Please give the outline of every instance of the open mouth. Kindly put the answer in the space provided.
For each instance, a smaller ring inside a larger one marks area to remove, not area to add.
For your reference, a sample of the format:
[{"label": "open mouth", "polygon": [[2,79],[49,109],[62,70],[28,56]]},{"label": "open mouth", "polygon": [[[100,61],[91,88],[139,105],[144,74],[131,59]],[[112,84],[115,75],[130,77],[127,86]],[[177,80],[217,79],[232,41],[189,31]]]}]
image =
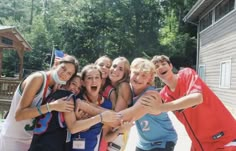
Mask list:
[{"label": "open mouth", "polygon": [[97,90],[97,86],[91,86],[91,90],[96,91]]},{"label": "open mouth", "polygon": [[163,75],[167,73],[167,71],[165,71],[161,73]]}]

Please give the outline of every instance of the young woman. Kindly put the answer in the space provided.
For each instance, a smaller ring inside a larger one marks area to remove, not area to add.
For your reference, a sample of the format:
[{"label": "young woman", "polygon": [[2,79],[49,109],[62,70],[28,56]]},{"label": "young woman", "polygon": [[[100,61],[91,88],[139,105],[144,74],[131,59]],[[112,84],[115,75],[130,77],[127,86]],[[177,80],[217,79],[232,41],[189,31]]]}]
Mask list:
[{"label": "young woman", "polygon": [[[82,125],[81,123],[81,128],[80,133],[74,133],[79,131],[77,130],[73,130],[72,126],[73,127],[76,128],[75,126],[69,125],[68,124],[68,128],[72,130],[73,135],[72,136],[72,143],[71,147],[73,151],[78,151],[83,150],[90,151],[94,151],[98,150],[99,145],[100,141],[102,126],[103,126],[102,122],[114,122],[120,119],[120,115],[116,113],[111,111],[106,111],[94,117],[100,116],[100,122],[94,123],[96,125]],[[95,106],[102,107],[107,109],[111,109],[112,105],[111,101],[108,100],[101,96],[100,91],[102,83],[102,74],[101,72],[96,65],[92,64],[85,66],[82,70],[81,74],[83,87],[84,87],[84,90],[82,95],[78,101],[80,101],[84,100]],[[106,119],[108,119],[109,120],[104,120],[103,114],[106,114],[104,113],[108,113]],[[90,128],[84,131],[81,131],[87,128]],[[108,116],[108,115],[110,114],[110,120]]]},{"label": "young woman", "polygon": [[[129,61],[124,57],[119,57],[115,59],[114,60],[110,69],[109,76],[110,82],[111,80],[111,85],[115,88],[116,96],[116,100],[114,109],[117,113],[118,112],[129,107],[131,105],[132,101],[132,96],[131,89],[129,85],[129,81],[130,67]],[[122,122],[122,126],[118,125],[114,128],[109,127],[104,127],[103,130],[103,136],[106,141],[109,142],[109,147],[104,145],[100,148],[100,151],[105,150],[113,150],[113,149],[116,145],[120,150],[124,150],[128,137],[128,132],[131,127],[134,124],[130,123],[127,123],[123,124]]]},{"label": "young woman", "polygon": [[[110,122],[114,121],[109,119],[117,114],[113,112],[105,112],[100,115],[89,118],[84,120],[76,120],[75,117],[75,113],[73,112],[65,113],[54,111],[45,114],[37,118],[37,122],[35,127],[34,130],[34,134],[32,142],[29,151],[64,151],[68,149],[66,145],[67,137],[68,136],[67,129],[72,133],[78,132],[88,128],[97,123],[101,122],[101,118],[104,122],[108,121]],[[59,98],[66,97],[66,101],[72,102],[73,104],[76,98],[75,96],[80,92],[81,82],[81,77],[77,75],[72,79],[62,88],[49,95],[46,100],[48,104],[49,103],[52,102]]]},{"label": "young woman", "polygon": [[100,70],[101,70],[102,74],[102,83],[101,92],[102,96],[111,101],[112,103],[112,109],[114,109],[116,100],[116,96],[113,86],[112,87],[111,82],[108,76],[109,76],[110,66],[111,68],[112,60],[107,56],[103,56],[99,58],[95,61],[95,63]]},{"label": "young woman", "polygon": [[56,84],[64,84],[72,77],[76,74],[78,66],[78,61],[72,56],[68,55],[60,61],[58,65],[54,68],[49,71],[45,71],[33,73],[21,82],[15,91],[9,113],[4,123],[1,131],[0,142],[0,151],[24,151],[28,150],[32,139],[32,131],[34,127],[34,118],[40,115],[47,113],[49,107],[51,111],[70,112],[74,110],[74,105],[70,102],[63,101],[63,98],[50,103],[42,105],[43,100],[45,99],[50,92],[52,87]]},{"label": "young woman", "polygon": [[[29,151],[47,151],[51,150],[60,151],[64,151],[66,147],[66,138],[67,130],[64,116],[62,112],[52,111],[51,113],[51,111],[47,113],[37,117],[36,119],[36,123],[35,127],[33,131],[34,133],[32,141],[30,147]],[[71,94],[74,99],[76,95],[79,94],[81,86],[81,78],[79,74],[76,74],[72,79],[68,81],[66,85],[61,86],[61,88],[50,94],[49,95],[46,100],[46,103],[50,103],[56,100],[65,97],[69,97]],[[73,103],[73,99],[67,98],[67,101],[71,101]]]}]

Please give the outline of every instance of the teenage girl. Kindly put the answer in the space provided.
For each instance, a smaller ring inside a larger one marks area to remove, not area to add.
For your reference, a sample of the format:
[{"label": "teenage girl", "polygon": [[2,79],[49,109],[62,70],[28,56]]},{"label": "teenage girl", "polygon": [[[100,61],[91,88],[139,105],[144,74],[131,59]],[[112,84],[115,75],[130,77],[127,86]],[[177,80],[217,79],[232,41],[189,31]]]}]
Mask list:
[{"label": "teenage girl", "polygon": [[12,101],[9,113],[2,127],[0,138],[0,151],[24,151],[28,150],[32,139],[33,134],[32,131],[34,127],[34,118],[40,115],[44,114],[48,112],[47,106],[49,106],[51,110],[63,112],[70,112],[74,110],[74,106],[71,102],[66,102],[62,99],[57,100],[48,104],[42,104],[43,101],[51,91],[53,86],[56,84],[64,84],[72,77],[77,73],[78,63],[77,59],[72,56],[67,55],[66,57],[62,59],[56,67],[48,71],[43,71],[34,73],[30,75],[20,83],[15,92]]}]

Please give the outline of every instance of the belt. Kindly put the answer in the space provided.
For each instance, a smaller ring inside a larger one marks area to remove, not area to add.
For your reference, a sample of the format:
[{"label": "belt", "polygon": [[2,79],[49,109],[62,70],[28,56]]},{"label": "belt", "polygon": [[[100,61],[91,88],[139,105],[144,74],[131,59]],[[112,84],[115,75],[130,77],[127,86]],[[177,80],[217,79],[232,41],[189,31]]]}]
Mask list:
[{"label": "belt", "polygon": [[175,146],[175,142],[171,141],[155,141],[157,142],[152,142],[151,145],[154,146],[161,146],[165,148],[175,147],[173,146]]}]

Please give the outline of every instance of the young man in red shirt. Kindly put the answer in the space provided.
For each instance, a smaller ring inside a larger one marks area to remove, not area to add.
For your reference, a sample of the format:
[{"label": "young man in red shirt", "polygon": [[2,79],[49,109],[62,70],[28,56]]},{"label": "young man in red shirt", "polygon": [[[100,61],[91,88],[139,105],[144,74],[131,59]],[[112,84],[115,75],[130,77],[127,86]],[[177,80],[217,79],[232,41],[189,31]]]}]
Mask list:
[{"label": "young man in red shirt", "polygon": [[157,76],[166,84],[163,88],[160,93],[164,102],[166,102],[162,104],[157,102],[155,98],[148,95],[142,98],[142,103],[150,112],[155,114],[162,112],[173,111],[176,116],[180,122],[184,125],[187,132],[192,141],[192,146],[191,151],[236,151],[236,121],[230,113],[225,107],[222,102],[204,82],[200,78],[195,71],[189,68],[185,68],[181,70],[175,75],[172,71],[173,67],[168,57],[164,55],[159,56],[154,56],[152,60],[156,67]]}]

